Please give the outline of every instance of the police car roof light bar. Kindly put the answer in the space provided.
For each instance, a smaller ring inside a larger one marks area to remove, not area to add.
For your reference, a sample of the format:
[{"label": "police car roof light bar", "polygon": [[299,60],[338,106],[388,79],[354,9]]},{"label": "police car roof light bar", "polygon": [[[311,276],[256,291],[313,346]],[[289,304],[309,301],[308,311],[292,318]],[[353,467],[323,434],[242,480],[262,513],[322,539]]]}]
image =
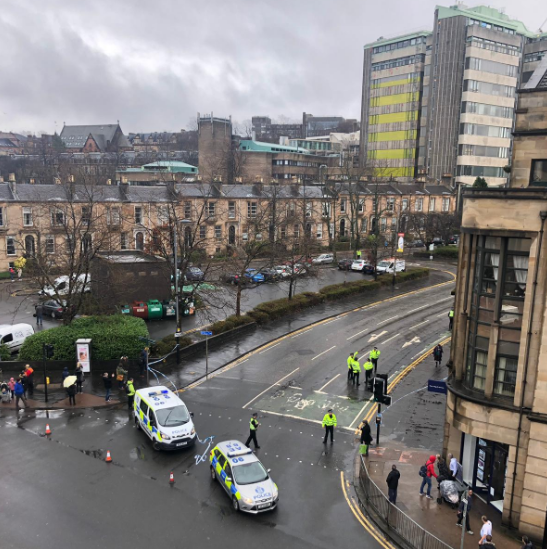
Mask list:
[{"label": "police car roof light bar", "polygon": [[247,448],[237,451],[231,451],[227,454],[230,458],[242,455],[246,455],[252,453],[252,452],[251,448]]}]

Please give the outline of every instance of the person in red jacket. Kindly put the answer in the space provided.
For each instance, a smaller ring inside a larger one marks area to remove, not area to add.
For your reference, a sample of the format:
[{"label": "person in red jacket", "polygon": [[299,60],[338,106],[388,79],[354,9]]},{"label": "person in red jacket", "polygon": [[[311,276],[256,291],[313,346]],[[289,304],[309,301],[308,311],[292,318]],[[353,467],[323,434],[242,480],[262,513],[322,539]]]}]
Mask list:
[{"label": "person in red jacket", "polygon": [[427,499],[433,499],[431,496],[431,486],[432,484],[431,477],[437,478],[437,474],[435,473],[434,466],[436,458],[433,454],[425,464],[426,470],[425,475],[423,478],[420,489],[420,496],[424,496],[423,488],[427,483]]}]

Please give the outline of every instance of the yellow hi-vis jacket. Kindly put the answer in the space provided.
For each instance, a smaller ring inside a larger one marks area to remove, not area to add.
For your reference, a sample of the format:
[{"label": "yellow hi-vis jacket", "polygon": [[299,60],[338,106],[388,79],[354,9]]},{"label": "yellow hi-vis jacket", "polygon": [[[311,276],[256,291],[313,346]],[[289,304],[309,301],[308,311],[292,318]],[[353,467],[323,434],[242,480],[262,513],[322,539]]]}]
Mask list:
[{"label": "yellow hi-vis jacket", "polygon": [[335,414],[331,414],[327,413],[324,417],[322,423],[322,427],[329,426],[337,426],[337,420]]},{"label": "yellow hi-vis jacket", "polygon": [[354,373],[359,373],[361,372],[361,368],[358,360],[353,360],[352,368]]},{"label": "yellow hi-vis jacket", "polygon": [[351,354],[348,358],[347,360],[348,370],[352,370],[353,366],[353,354]]},{"label": "yellow hi-vis jacket", "polygon": [[372,370],[374,367],[373,363],[369,360],[368,361],[364,363],[364,367],[365,371]]},{"label": "yellow hi-vis jacket", "polygon": [[374,349],[370,351],[370,359],[378,359],[380,355],[380,351],[378,350],[374,350]]},{"label": "yellow hi-vis jacket", "polygon": [[452,308],[449,312],[449,315],[447,315],[451,318],[455,317],[454,316],[454,311]]}]

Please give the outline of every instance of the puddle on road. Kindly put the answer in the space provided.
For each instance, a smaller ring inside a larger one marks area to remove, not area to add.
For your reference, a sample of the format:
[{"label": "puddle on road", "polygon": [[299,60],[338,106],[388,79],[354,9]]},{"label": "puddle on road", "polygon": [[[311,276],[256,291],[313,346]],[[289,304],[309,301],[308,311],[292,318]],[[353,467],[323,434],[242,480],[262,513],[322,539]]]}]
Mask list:
[{"label": "puddle on road", "polygon": [[85,455],[98,459],[102,459],[104,455],[104,451],[103,449],[93,450],[88,450],[80,449],[79,451]]},{"label": "puddle on road", "polygon": [[133,461],[140,460],[146,460],[146,458],[145,453],[142,447],[135,447],[130,451],[129,455],[130,459],[135,460]]}]

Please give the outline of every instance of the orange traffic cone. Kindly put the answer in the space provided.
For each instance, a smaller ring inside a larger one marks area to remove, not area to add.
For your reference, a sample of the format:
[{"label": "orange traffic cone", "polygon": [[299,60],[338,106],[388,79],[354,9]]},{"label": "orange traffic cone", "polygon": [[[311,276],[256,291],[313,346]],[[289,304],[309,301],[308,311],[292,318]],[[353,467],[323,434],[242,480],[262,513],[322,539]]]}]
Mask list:
[{"label": "orange traffic cone", "polygon": [[174,485],[175,481],[174,480],[174,475],[172,471],[170,474],[169,483],[172,485]]},{"label": "orange traffic cone", "polygon": [[108,463],[112,462],[112,458],[111,457],[110,451],[107,451],[107,455],[106,456],[105,461]]},{"label": "orange traffic cone", "polygon": [[49,424],[46,424],[46,428],[45,433],[46,435],[50,435],[52,432],[50,428]]}]

